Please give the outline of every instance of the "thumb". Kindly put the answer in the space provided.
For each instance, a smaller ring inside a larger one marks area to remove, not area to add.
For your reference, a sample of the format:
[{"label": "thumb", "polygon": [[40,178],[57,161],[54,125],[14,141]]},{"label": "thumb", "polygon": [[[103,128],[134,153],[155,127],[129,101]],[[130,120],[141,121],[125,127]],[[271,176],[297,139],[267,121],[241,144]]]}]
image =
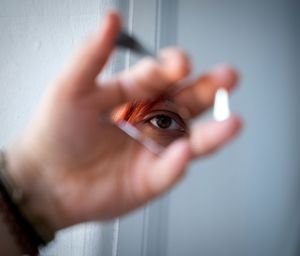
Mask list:
[{"label": "thumb", "polygon": [[188,141],[184,140],[178,140],[172,144],[165,150],[161,156],[154,165],[151,171],[147,172],[148,176],[147,178],[148,180],[148,187],[152,194],[148,197],[154,197],[159,195],[171,188],[184,174],[188,163],[191,158],[191,153]]}]

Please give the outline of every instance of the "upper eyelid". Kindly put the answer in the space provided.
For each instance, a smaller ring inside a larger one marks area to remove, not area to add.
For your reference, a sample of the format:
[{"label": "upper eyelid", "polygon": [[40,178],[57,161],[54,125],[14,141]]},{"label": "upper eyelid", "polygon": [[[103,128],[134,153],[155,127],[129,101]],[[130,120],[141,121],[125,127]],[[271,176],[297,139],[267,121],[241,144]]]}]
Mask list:
[{"label": "upper eyelid", "polygon": [[186,123],[180,115],[174,112],[167,110],[161,109],[157,109],[149,112],[143,119],[143,121],[148,121],[154,117],[160,114],[169,114],[172,119],[174,119],[179,122],[179,124],[185,128],[187,127]]}]

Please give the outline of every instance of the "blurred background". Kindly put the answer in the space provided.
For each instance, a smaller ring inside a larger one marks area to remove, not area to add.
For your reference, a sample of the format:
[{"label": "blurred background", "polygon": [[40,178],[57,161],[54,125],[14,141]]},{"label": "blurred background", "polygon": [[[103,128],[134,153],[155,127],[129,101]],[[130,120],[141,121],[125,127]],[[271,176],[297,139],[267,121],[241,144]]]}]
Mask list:
[{"label": "blurred background", "polygon": [[[86,34],[97,27],[106,9],[117,8],[123,13],[125,25],[151,47],[156,48],[169,44],[176,44],[188,51],[193,60],[195,73],[204,71],[219,63],[231,63],[241,71],[241,84],[231,99],[231,109],[243,117],[245,126],[241,136],[225,148],[212,156],[193,163],[187,176],[176,188],[163,198],[129,215],[110,223],[94,223],[80,226],[61,232],[54,243],[43,251],[41,255],[150,255],[253,256],[300,256],[300,141],[298,133],[300,129],[300,2],[296,0],[272,0],[268,1],[252,0],[147,0],[59,0],[48,1],[26,0],[0,0],[0,147],[12,142],[22,130],[37,106],[40,97],[49,82],[56,76],[65,60]],[[128,54],[118,54],[111,62],[106,72],[108,76],[120,69],[128,67],[135,59]],[[211,118],[209,112],[205,118]]]},{"label": "blurred background", "polygon": [[178,44],[189,51],[194,60],[197,70],[202,71],[218,63],[227,62],[234,64],[241,72],[240,88],[232,95],[231,108],[244,118],[245,126],[241,136],[233,143],[212,157],[192,164],[190,175],[171,193],[168,241],[168,255],[203,255],[207,256],[260,255],[300,255],[300,141],[298,133],[300,129],[300,15],[300,2],[283,0],[265,1],[254,0],[248,1],[236,1],[232,0],[220,1],[181,1],[178,7]]}]

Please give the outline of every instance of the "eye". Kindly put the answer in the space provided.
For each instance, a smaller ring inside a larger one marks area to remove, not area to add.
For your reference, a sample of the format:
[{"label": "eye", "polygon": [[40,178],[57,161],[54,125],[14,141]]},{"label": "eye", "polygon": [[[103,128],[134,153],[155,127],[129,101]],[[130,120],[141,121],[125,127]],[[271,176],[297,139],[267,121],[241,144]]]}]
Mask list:
[{"label": "eye", "polygon": [[149,120],[150,123],[156,127],[161,129],[178,130],[182,128],[174,119],[169,116],[160,114],[162,115],[159,115],[155,116]]},{"label": "eye", "polygon": [[141,121],[135,123],[135,127],[142,132],[143,136],[151,139],[161,145],[166,146],[173,142],[175,140],[179,138],[184,137],[189,135],[189,130],[187,125],[183,118],[176,112],[163,109],[158,110],[153,110],[149,113],[142,117]]}]

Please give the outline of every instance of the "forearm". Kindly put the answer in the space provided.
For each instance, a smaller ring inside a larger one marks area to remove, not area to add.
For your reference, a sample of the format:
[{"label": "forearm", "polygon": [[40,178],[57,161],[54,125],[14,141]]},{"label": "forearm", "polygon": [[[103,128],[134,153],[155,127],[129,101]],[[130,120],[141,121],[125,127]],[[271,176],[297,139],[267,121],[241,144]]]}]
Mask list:
[{"label": "forearm", "polygon": [[23,145],[29,142],[20,140],[8,148],[5,155],[6,159],[6,170],[13,188],[17,190],[18,197],[16,202],[22,213],[34,227],[41,236],[47,241],[53,238],[54,229],[54,208],[51,201],[51,189],[48,188],[47,179],[46,175],[44,175],[43,166],[36,161],[28,148]]}]

